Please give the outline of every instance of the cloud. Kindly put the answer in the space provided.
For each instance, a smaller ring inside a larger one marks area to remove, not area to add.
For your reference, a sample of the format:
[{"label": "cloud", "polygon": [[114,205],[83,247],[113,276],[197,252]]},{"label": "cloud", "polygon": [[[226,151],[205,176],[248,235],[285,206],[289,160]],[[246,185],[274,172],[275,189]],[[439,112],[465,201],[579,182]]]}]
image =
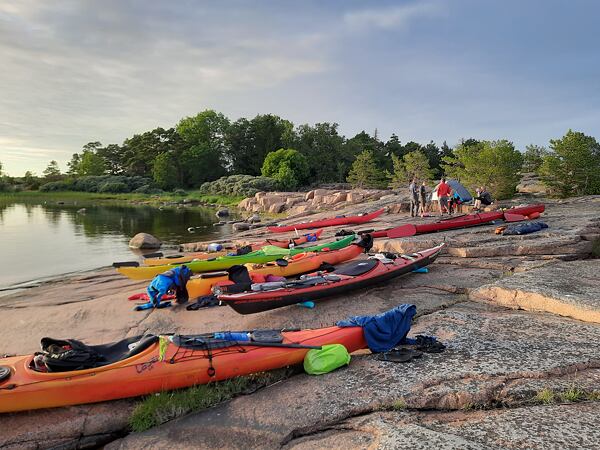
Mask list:
[{"label": "cloud", "polygon": [[[1,6],[0,11],[0,84],[4,87],[0,100],[0,117],[9,117],[13,127],[4,119],[0,126],[3,135],[28,141],[21,148],[37,168],[48,163],[37,160],[43,156],[28,150],[62,146],[65,160],[88,141],[119,142],[135,133],[159,126],[173,126],[179,118],[212,106],[219,110],[220,97],[235,96],[242,102],[246,92],[273,88],[300,77],[324,73],[330,69],[327,55],[310,29],[289,32],[284,21],[265,24],[270,18],[254,8],[243,5],[236,7],[241,19],[227,9],[212,5],[180,2],[169,5],[161,2],[109,1],[103,4],[83,0],[46,3],[32,2]],[[0,161],[14,159],[14,147],[0,142]],[[8,172],[23,172],[28,167],[6,164]]]},{"label": "cloud", "polygon": [[344,23],[351,28],[364,30],[372,28],[389,29],[397,29],[406,28],[413,21],[421,17],[429,17],[438,14],[441,10],[441,6],[439,3],[430,1],[421,1],[423,2],[411,3],[399,6],[373,9],[366,9],[348,12],[343,17]]}]

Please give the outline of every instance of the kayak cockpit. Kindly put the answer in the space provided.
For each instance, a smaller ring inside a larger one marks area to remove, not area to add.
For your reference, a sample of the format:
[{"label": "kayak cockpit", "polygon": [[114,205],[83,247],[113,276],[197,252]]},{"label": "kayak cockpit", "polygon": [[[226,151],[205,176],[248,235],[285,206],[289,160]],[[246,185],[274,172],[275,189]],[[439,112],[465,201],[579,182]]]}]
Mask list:
[{"label": "kayak cockpit", "polygon": [[159,336],[149,334],[127,338],[109,344],[89,345],[73,339],[63,340],[48,338],[43,338],[41,342],[42,352],[35,354],[28,364],[29,369],[39,372],[66,372],[83,370],[106,366],[125,360],[141,353],[158,342]]}]

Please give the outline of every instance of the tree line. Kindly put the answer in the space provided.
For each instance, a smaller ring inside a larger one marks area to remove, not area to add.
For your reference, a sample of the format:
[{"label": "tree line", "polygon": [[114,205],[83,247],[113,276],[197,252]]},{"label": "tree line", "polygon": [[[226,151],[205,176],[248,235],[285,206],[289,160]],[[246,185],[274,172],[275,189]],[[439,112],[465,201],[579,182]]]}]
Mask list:
[{"label": "tree line", "polygon": [[522,171],[537,172],[552,191],[562,196],[600,193],[600,148],[595,138],[570,130],[562,138],[550,141],[549,149],[531,144],[522,154],[509,140],[492,141],[464,139],[451,149],[445,141],[438,147],[432,140],[426,145],[411,141],[403,144],[395,133],[386,141],[380,140],[376,129],[371,135],[363,131],[350,138],[340,135],[337,122],[297,125],[274,114],[258,115],[251,119],[241,118],[233,122],[221,113],[209,109],[193,116],[181,119],[174,128],[159,128],[132,136],[120,144],[103,145],[99,142],[90,142],[71,157],[66,174],[61,172],[55,160],[50,163],[40,179],[29,172],[23,177],[34,189],[36,180],[40,183],[94,176],[118,176],[117,182],[123,184],[124,177],[136,177],[150,180],[161,189],[193,189],[227,175],[244,175],[268,177],[276,181],[279,189],[291,189],[329,183],[350,182],[354,187],[371,188],[402,188],[413,176],[423,180],[432,180],[444,175],[458,179],[469,188],[485,184],[499,199],[513,196]]}]

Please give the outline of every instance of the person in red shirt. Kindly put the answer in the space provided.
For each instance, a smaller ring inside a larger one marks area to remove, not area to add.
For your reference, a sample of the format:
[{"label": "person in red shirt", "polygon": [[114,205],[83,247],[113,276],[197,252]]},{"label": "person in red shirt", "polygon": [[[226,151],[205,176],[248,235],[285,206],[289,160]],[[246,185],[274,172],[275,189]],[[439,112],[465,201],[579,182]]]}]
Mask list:
[{"label": "person in red shirt", "polygon": [[441,215],[443,215],[444,211],[448,212],[448,201],[451,190],[450,186],[446,182],[445,178],[442,178],[437,188],[438,199]]}]

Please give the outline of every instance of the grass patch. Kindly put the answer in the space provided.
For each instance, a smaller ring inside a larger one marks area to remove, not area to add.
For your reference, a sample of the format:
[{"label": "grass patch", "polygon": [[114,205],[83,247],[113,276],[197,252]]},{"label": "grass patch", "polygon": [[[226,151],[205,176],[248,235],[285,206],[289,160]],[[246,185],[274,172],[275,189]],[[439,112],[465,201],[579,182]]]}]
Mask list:
[{"label": "grass patch", "polygon": [[593,257],[600,258],[600,239],[597,239],[592,242],[592,252],[591,252]]},{"label": "grass patch", "polygon": [[559,399],[564,402],[576,402],[584,400],[586,396],[585,392],[573,386],[566,391],[559,394]]},{"label": "grass patch", "polygon": [[579,388],[573,385],[570,388],[564,391],[557,392],[550,389],[544,389],[538,392],[532,399],[534,403],[541,404],[566,403],[572,403],[586,401],[600,401],[600,391],[595,390],[587,391]]},{"label": "grass patch", "polygon": [[158,205],[167,202],[179,202],[186,198],[204,204],[214,204],[232,206],[236,206],[245,197],[239,196],[215,195],[206,195],[202,194],[198,191],[193,191],[167,192],[159,194],[125,193],[112,194],[110,193],[99,193],[72,191],[42,192],[37,191],[23,191],[19,192],[0,193],[0,200],[21,201],[34,201],[38,202],[47,201],[51,202],[68,201],[87,201],[91,200],[106,203],[116,203],[129,202],[137,204],[154,204]]},{"label": "grass patch", "polygon": [[404,399],[400,399],[391,404],[391,409],[394,410],[404,410],[408,408],[408,406]]},{"label": "grass patch", "polygon": [[535,395],[534,399],[537,403],[544,404],[550,404],[554,402],[555,400],[555,396],[554,392],[550,389],[544,389],[542,390],[537,392],[536,397]]},{"label": "grass patch", "polygon": [[242,394],[247,394],[268,385],[289,377],[293,373],[293,369],[285,368],[267,372],[201,385],[179,390],[154,394],[147,397],[135,408],[129,421],[132,431],[141,432],[187,414],[214,406]]}]

